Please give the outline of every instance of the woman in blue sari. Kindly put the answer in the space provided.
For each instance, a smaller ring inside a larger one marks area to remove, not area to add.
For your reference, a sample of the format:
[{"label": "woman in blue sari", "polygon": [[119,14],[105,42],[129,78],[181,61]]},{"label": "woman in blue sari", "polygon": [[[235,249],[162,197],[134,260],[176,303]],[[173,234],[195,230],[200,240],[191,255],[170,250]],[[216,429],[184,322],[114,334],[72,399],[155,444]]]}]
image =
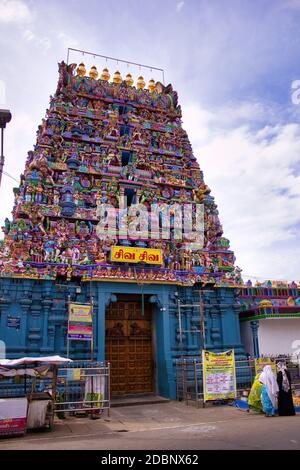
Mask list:
[{"label": "woman in blue sari", "polygon": [[276,378],[274,374],[270,365],[266,365],[263,369],[263,371],[260,376],[259,380],[262,384],[262,404],[265,415],[267,417],[276,415],[277,408],[277,404],[279,389]]}]

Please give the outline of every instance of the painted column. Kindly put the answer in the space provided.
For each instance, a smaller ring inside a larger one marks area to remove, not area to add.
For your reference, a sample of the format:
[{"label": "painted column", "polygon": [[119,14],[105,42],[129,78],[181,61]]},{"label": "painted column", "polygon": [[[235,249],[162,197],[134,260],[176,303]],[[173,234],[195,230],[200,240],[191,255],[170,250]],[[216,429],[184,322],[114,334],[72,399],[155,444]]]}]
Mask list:
[{"label": "painted column", "polygon": [[52,304],[51,291],[52,293],[51,287],[52,289],[51,283],[46,281],[44,285],[44,293],[42,303],[43,306],[42,313],[43,328],[42,333],[42,343],[41,352],[45,354],[49,354],[51,352],[51,348],[48,345],[48,329],[49,315]]},{"label": "painted column", "polygon": [[171,352],[171,336],[170,338],[171,327],[169,307],[169,297],[170,291],[168,287],[163,286],[157,295],[158,299],[156,320],[157,342],[157,359],[158,381],[158,393],[163,396],[175,399],[176,396],[175,369]]},{"label": "painted column", "polygon": [[7,313],[9,306],[9,302],[4,299],[0,299],[0,358],[7,358],[8,349],[9,345],[5,343],[7,343],[7,339],[4,335],[7,330],[6,325],[7,317]]},{"label": "painted column", "polygon": [[254,351],[254,355],[255,357],[259,357],[259,346],[258,335],[259,321],[250,321],[250,326],[252,331],[253,347]]},{"label": "painted column", "polygon": [[28,286],[27,284],[26,286],[24,281],[23,288],[23,292],[19,301],[21,308],[22,312],[21,329],[21,344],[24,346],[23,355],[28,355],[28,349],[29,345],[28,334],[29,334],[28,327],[28,318],[30,314],[31,304],[32,306],[32,301],[31,296],[29,296],[30,291]]},{"label": "painted column", "polygon": [[97,361],[98,355],[98,349],[99,345],[98,338],[99,337],[98,332],[98,295],[97,291],[93,290],[93,313],[92,311],[93,319],[93,359]]},{"label": "painted column", "polygon": [[105,361],[105,311],[106,305],[108,298],[108,294],[102,291],[99,283],[97,288],[98,294],[98,310],[97,319],[98,335],[97,342],[98,346],[97,351],[97,361]]},{"label": "painted column", "polygon": [[191,329],[191,341],[190,348],[192,352],[193,350],[193,355],[195,356],[199,355],[200,351],[200,330],[201,326],[200,317],[200,309],[198,306],[192,308],[192,313],[190,325]]},{"label": "painted column", "polygon": [[97,342],[98,346],[97,351],[97,361],[105,361],[105,312],[107,308],[111,302],[115,302],[117,300],[116,296],[109,291],[104,290],[109,288],[112,289],[112,287],[109,283],[105,283],[102,286],[101,283],[98,283],[96,288],[98,293],[98,305],[97,309],[98,313],[97,318],[98,333]]},{"label": "painted column", "polygon": [[[193,354],[193,346],[192,348],[193,340],[192,329],[192,325],[193,307],[188,307],[184,309],[185,318],[185,322],[186,338],[186,348],[187,354]],[[188,294],[186,300],[188,305],[192,305],[193,303],[193,299],[191,290],[189,288]]]}]

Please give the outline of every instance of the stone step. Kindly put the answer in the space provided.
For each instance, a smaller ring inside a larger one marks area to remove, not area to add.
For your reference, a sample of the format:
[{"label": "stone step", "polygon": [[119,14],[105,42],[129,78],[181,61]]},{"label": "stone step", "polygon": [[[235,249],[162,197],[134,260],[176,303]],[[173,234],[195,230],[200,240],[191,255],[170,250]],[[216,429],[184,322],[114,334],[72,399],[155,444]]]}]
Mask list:
[{"label": "stone step", "polygon": [[139,405],[147,405],[152,404],[169,403],[170,399],[158,396],[158,395],[130,395],[128,396],[120,397],[116,397],[111,399],[111,407],[112,407],[134,406]]}]

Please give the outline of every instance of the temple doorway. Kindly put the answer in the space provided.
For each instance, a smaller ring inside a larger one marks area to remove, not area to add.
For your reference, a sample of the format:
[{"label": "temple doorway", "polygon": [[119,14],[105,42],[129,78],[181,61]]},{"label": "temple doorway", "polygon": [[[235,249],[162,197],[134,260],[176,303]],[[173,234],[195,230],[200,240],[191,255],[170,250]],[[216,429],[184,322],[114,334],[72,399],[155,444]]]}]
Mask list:
[{"label": "temple doorway", "polygon": [[152,330],[152,305],[147,300],[146,295],[143,303],[141,295],[134,295],[118,294],[118,298],[117,302],[111,303],[106,310],[105,331],[105,354],[106,360],[111,364],[111,396],[119,396],[152,393],[154,385],[153,372],[153,353]]}]

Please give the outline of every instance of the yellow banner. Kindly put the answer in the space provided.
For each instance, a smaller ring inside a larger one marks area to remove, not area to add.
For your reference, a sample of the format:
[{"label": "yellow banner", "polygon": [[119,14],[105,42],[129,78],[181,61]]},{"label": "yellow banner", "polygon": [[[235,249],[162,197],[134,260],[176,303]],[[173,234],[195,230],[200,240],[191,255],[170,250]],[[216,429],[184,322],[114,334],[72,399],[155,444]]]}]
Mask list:
[{"label": "yellow banner", "polygon": [[72,322],[88,323],[92,323],[91,309],[91,305],[80,304],[70,303],[69,306],[69,321]]},{"label": "yellow banner", "polygon": [[255,374],[261,373],[265,365],[271,365],[272,369],[272,370],[275,374],[277,373],[276,366],[275,362],[269,357],[264,357],[266,358],[256,358],[255,361]]},{"label": "yellow banner", "polygon": [[158,249],[152,249],[131,247],[113,246],[111,249],[111,261],[121,262],[128,263],[142,263],[161,265],[162,263],[162,250]]},{"label": "yellow banner", "polygon": [[236,386],[235,365],[234,350],[230,350],[222,353],[214,353],[209,351],[203,350],[202,354],[203,368],[203,379],[204,401],[236,398]]}]

